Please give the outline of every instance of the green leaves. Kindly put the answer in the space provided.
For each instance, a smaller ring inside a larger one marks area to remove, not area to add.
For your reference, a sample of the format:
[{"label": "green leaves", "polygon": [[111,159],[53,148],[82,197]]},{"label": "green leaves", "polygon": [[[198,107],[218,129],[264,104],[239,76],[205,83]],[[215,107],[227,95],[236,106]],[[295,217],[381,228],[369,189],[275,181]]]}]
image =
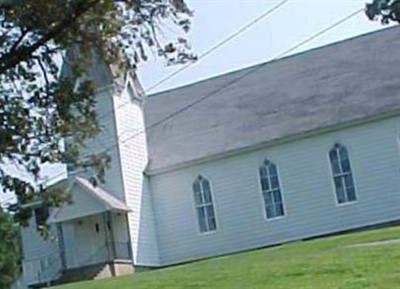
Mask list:
[{"label": "green leaves", "polygon": [[366,4],[366,9],[365,13],[370,20],[374,20],[375,19],[380,18],[382,24],[388,24],[392,21],[400,23],[400,0],[375,0],[370,4]]},{"label": "green leaves", "polygon": [[[149,53],[160,56],[169,64],[183,63],[196,60],[185,38],[180,35],[174,39],[164,39],[163,26],[172,24],[186,32],[190,29],[192,13],[183,0],[143,0],[139,1],[121,0],[9,0],[0,4],[0,187],[5,191],[13,191],[16,195],[18,202],[7,209],[14,215],[12,219],[5,216],[5,212],[0,212],[0,232],[9,230],[7,240],[13,240],[13,222],[25,226],[32,215],[32,206],[26,205],[35,202],[45,202],[46,206],[59,206],[71,200],[60,190],[50,189],[45,180],[41,178],[41,166],[45,163],[67,163],[77,168],[93,171],[92,183],[102,182],[110,165],[110,156],[105,152],[96,152],[81,156],[81,151],[87,141],[97,135],[100,131],[95,108],[97,100],[95,94],[97,88],[87,69],[93,69],[95,62],[119,68],[119,74],[136,68],[139,62],[147,60]],[[9,282],[15,277],[14,273],[18,259],[12,250],[8,251],[2,247],[0,251],[0,281]],[[25,176],[29,176],[33,183],[12,174],[2,164],[11,164],[18,167]],[[4,244],[2,235],[1,246],[6,246],[8,241]],[[68,140],[68,146],[64,145],[64,140]],[[163,34],[163,41],[157,36]],[[10,272],[2,272],[8,267]]]},{"label": "green leaves", "polygon": [[9,286],[18,276],[21,270],[20,263],[21,257],[21,253],[19,241],[19,230],[14,221],[12,217],[7,213],[0,209],[0,240],[1,238],[0,247],[0,289],[4,289],[9,288]]},{"label": "green leaves", "polygon": [[[139,1],[117,0],[33,0],[17,1],[11,0],[0,7],[0,162],[10,162],[16,164],[35,179],[35,185],[24,182],[0,169],[0,184],[6,190],[15,192],[21,205],[30,200],[32,195],[43,197],[47,187],[40,178],[40,166],[44,163],[68,162],[78,168],[93,167],[99,181],[103,179],[109,161],[105,154],[97,155],[81,156],[81,149],[87,140],[94,137],[101,131],[97,122],[95,108],[96,103],[94,82],[87,74],[87,69],[100,60],[123,71],[136,68],[138,62],[147,60],[149,51],[164,58],[168,64],[192,61],[196,59],[191,53],[186,41],[180,34],[175,41],[160,41],[158,35],[166,23],[175,25],[188,32],[191,23],[189,19],[192,13],[183,0],[143,0]],[[19,213],[17,205],[13,211],[21,218],[29,217],[29,214]],[[70,145],[66,151],[62,144],[66,137]],[[22,224],[27,220],[20,219]]]}]

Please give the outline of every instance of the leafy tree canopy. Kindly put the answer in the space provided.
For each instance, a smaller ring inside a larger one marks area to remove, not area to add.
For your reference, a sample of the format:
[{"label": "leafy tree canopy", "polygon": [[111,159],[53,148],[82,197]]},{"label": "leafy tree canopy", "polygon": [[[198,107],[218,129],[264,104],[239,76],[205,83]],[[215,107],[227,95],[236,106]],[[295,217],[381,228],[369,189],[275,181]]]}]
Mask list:
[{"label": "leafy tree canopy", "polygon": [[19,231],[14,221],[9,214],[0,211],[0,277],[0,289],[8,289],[10,284],[17,278],[20,271],[20,258],[21,258],[19,242],[18,233]]},{"label": "leafy tree canopy", "polygon": [[[8,225],[13,222],[22,225],[27,225],[27,220],[32,216],[32,207],[26,204],[41,202],[48,206],[58,206],[68,199],[56,190],[49,190],[41,176],[41,166],[46,163],[69,163],[78,168],[89,166],[94,167],[99,179],[104,175],[104,168],[109,161],[108,155],[104,154],[82,156],[80,152],[86,140],[97,135],[100,130],[96,117],[94,106],[96,102],[93,82],[85,77],[85,69],[93,59],[100,59],[121,71],[135,70],[139,62],[145,61],[150,53],[165,59],[167,64],[182,63],[195,60],[185,37],[179,36],[190,29],[192,13],[183,0],[0,0],[0,189],[6,192],[15,192],[18,202],[6,209],[10,218],[6,218],[5,210],[0,208],[0,220],[1,246],[7,246],[3,239],[13,232]],[[9,282],[13,278],[4,279],[8,267],[13,273],[15,258],[10,258],[9,263],[1,263],[13,252],[0,247],[0,279]],[[8,168],[10,164],[17,166],[34,181],[32,182],[12,174]],[[165,26],[179,27],[181,32],[174,34],[173,39],[163,33]],[[73,77],[64,77],[61,71],[63,61],[67,63]],[[70,138],[72,144],[67,151],[62,146],[64,138]]]},{"label": "leafy tree canopy", "polygon": [[391,21],[400,23],[400,0],[375,0],[371,3],[366,5],[366,14],[370,20],[379,19],[381,20],[382,24],[389,24]]},{"label": "leafy tree canopy", "polygon": [[[150,52],[166,59],[168,64],[180,63],[195,60],[184,37],[177,35],[173,42],[166,38],[162,32],[164,25],[174,25],[180,27],[184,33],[189,30],[192,13],[183,0],[0,0],[0,163],[12,163],[24,169],[35,180],[34,184],[12,175],[0,165],[0,184],[5,191],[12,191],[17,194],[18,204],[10,208],[19,222],[24,225],[32,212],[28,209],[23,209],[24,204],[40,199],[51,205],[57,205],[63,201],[58,194],[48,192],[40,180],[40,166],[45,163],[71,163],[77,166],[95,166],[100,177],[105,172],[102,168],[108,159],[105,155],[80,156],[80,149],[86,140],[98,134],[100,129],[96,120],[94,88],[90,79],[80,82],[77,88],[75,80],[84,75],[85,68],[94,55],[125,71],[135,69],[138,63],[145,60]],[[75,78],[67,78],[60,76],[61,62],[67,60]],[[74,145],[65,152],[60,144],[67,137],[71,138]],[[73,51],[73,57],[67,57],[66,51]]]}]

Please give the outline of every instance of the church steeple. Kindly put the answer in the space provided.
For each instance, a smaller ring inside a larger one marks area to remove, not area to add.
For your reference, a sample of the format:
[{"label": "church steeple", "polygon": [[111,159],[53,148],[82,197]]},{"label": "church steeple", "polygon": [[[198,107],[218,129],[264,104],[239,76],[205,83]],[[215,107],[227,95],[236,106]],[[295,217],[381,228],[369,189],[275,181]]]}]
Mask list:
[{"label": "church steeple", "polygon": [[[125,200],[126,189],[124,182],[124,165],[128,162],[135,162],[135,160],[129,160],[137,156],[128,156],[128,159],[121,159],[126,157],[126,147],[137,146],[136,140],[131,140],[129,136],[135,131],[143,130],[144,126],[142,109],[145,98],[144,90],[136,74],[136,71],[128,70],[116,65],[108,64],[94,53],[93,56],[85,68],[84,78],[93,82],[95,94],[95,110],[100,131],[93,139],[85,141],[85,146],[80,149],[80,161],[84,163],[93,155],[107,155],[111,158],[110,165],[105,172],[104,178],[105,184],[99,181],[95,182],[121,200]],[[68,164],[67,171],[69,177],[73,177],[80,176],[89,179],[95,178],[96,174],[95,170],[90,167],[86,169],[81,168],[77,169]],[[73,79],[79,84],[80,79],[75,79],[70,68],[68,60],[74,57],[74,50],[67,52],[67,61],[63,67],[64,77]],[[67,149],[73,148],[76,144],[72,143],[72,140],[66,139],[65,143]],[[137,151],[148,151],[145,147]],[[140,142],[145,146],[145,138]]]}]

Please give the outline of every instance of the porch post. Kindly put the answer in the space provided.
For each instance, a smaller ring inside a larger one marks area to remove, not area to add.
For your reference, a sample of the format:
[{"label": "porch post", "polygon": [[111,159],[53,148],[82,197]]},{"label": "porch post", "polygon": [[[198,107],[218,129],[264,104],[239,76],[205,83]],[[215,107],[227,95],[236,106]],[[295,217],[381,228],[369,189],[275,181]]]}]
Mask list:
[{"label": "porch post", "polygon": [[108,256],[108,261],[115,260],[116,256],[115,240],[114,237],[113,228],[112,223],[111,212],[107,211],[108,212],[103,213],[103,217],[105,228],[105,232],[106,244]]},{"label": "porch post", "polygon": [[129,240],[128,238],[128,252],[129,256],[132,260],[132,264],[134,261],[132,249],[132,243],[130,230],[128,214],[125,214],[126,226]]},{"label": "porch post", "polygon": [[63,232],[62,227],[62,223],[58,223],[56,224],[57,232],[58,242],[60,254],[61,264],[61,269],[64,270],[65,270],[67,266],[66,262],[66,258],[65,245]]}]

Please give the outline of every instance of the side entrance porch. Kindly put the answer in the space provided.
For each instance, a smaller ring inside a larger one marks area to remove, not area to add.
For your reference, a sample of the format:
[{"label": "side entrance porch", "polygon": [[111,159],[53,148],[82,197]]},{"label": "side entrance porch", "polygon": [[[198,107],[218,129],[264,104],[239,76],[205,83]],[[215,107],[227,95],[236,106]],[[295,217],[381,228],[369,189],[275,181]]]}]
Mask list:
[{"label": "side entrance porch", "polygon": [[[68,221],[57,223],[57,232],[60,251],[60,266],[62,272],[72,271],[81,272],[82,267],[93,267],[93,265],[106,264],[110,265],[109,272],[110,276],[122,275],[126,271],[125,273],[133,273],[132,257],[130,244],[126,226],[126,214],[107,211],[106,212]],[[103,273],[92,277],[108,277],[104,271]]]},{"label": "side entrance porch", "polygon": [[32,287],[40,286],[44,284],[59,284],[69,282],[130,274],[134,272],[132,251],[128,227],[127,215],[130,210],[123,202],[98,187],[93,187],[86,179],[76,177],[68,189],[72,196],[73,203],[54,210],[50,215],[47,222],[51,227],[58,250],[36,260],[25,260],[24,265],[24,282]]}]

